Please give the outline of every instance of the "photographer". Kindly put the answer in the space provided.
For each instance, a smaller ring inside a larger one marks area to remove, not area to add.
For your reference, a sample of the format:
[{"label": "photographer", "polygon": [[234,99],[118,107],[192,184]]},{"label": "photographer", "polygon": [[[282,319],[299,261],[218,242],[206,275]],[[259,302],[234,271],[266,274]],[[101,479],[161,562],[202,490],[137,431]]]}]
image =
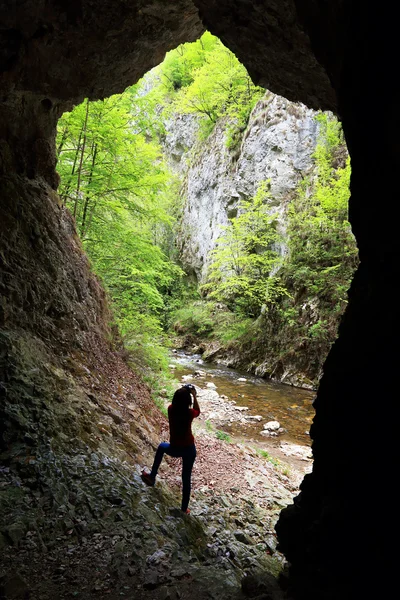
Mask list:
[{"label": "photographer", "polygon": [[[188,509],[191,487],[191,475],[193,466],[196,456],[196,449],[191,428],[192,420],[200,415],[200,410],[197,399],[196,388],[190,384],[186,384],[175,392],[171,403],[168,408],[168,414],[170,434],[170,443],[163,442],[158,446],[151,472],[142,471],[141,478],[147,485],[154,486],[159,466],[165,453],[170,456],[175,457],[182,457],[182,499],[181,510],[188,515],[191,511]],[[193,408],[191,407],[193,397]]]}]

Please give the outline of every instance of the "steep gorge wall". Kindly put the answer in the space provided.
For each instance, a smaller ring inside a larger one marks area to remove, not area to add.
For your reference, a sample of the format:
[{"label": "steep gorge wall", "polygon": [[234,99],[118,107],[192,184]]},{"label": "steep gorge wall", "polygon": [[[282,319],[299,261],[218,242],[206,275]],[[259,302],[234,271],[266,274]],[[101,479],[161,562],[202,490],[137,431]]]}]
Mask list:
[{"label": "steep gorge wall", "polygon": [[[227,122],[219,122],[205,143],[196,141],[197,122],[193,116],[179,116],[168,124],[165,146],[171,165],[180,172],[184,180],[182,194],[184,204],[180,235],[177,241],[185,268],[195,273],[199,282],[203,282],[210,262],[211,255],[221,231],[221,225],[227,225],[230,218],[236,216],[240,199],[249,200],[255,195],[261,182],[269,180],[272,200],[270,204],[273,211],[278,213],[281,229],[285,231],[285,215],[288,204],[300,181],[312,170],[313,164],[312,156],[317,142],[318,124],[315,119],[315,112],[301,104],[296,104],[267,91],[265,95],[257,104],[251,114],[248,125],[236,147],[229,150],[226,143]],[[281,252],[285,251],[282,245]]]},{"label": "steep gorge wall", "polygon": [[[319,136],[320,127],[316,112],[299,103],[295,104],[268,91],[253,110],[247,126],[235,148],[228,149],[226,141],[229,124],[221,120],[207,140],[200,142],[196,136],[198,122],[193,115],[176,115],[175,120],[168,121],[165,149],[171,165],[181,175],[183,182],[181,194],[184,204],[180,230],[177,242],[185,269],[190,273],[194,273],[198,282],[203,284],[223,225],[229,224],[229,219],[237,215],[241,200],[252,200],[261,182],[269,180],[271,198],[268,202],[269,211],[277,214],[281,240],[277,248],[282,256],[287,255],[287,212],[291,202],[298,192],[300,182],[306,177],[312,182],[315,171],[314,154]],[[288,384],[315,389],[322,374],[322,366],[329,348],[329,341],[315,342],[307,337],[309,329],[321,320],[318,297],[307,296],[303,294],[289,307],[297,312],[304,334],[300,337],[299,328],[290,327],[277,309],[260,314],[257,324],[257,334],[253,333],[251,342],[227,345],[200,341],[205,357]],[[341,153],[346,156],[346,147],[340,146]]]}]

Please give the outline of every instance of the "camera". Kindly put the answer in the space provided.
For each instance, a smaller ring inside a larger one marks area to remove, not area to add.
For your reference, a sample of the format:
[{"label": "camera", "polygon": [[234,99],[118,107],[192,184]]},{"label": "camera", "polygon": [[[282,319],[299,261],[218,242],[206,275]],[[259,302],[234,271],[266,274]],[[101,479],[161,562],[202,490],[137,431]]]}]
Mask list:
[{"label": "camera", "polygon": [[182,386],[190,391],[194,390],[195,388],[195,386],[191,384],[184,384],[184,386]]}]

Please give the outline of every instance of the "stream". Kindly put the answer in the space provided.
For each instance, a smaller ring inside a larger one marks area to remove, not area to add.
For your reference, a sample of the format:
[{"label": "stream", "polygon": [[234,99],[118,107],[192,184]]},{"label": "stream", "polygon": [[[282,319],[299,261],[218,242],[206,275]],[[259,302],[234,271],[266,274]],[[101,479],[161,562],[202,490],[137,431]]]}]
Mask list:
[{"label": "stream", "polygon": [[[186,382],[192,383],[200,387],[205,387],[208,381],[215,384],[217,393],[225,396],[239,407],[248,407],[249,414],[262,416],[262,422],[242,424],[236,423],[225,425],[222,429],[232,436],[250,441],[265,442],[265,437],[261,435],[262,423],[269,421],[278,421],[285,432],[279,435],[279,440],[310,447],[309,429],[315,413],[312,403],[315,397],[315,391],[307,390],[269,381],[248,373],[241,373],[223,365],[204,362],[199,354],[189,355],[178,349],[171,356],[171,366],[177,379],[181,380],[183,376]],[[195,375],[196,371],[205,373],[199,377]]]}]

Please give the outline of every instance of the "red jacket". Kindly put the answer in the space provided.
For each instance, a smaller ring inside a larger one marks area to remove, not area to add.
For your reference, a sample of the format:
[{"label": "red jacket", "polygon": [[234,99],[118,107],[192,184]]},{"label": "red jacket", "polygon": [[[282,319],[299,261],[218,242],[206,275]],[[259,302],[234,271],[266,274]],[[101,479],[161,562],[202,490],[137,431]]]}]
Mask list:
[{"label": "red jacket", "polygon": [[180,411],[177,415],[174,407],[171,403],[168,408],[168,414],[170,433],[170,444],[173,446],[189,446],[194,444],[194,437],[191,430],[191,426],[193,419],[199,416],[200,411],[190,408],[188,410],[188,415],[187,419],[182,419],[182,414]]}]

